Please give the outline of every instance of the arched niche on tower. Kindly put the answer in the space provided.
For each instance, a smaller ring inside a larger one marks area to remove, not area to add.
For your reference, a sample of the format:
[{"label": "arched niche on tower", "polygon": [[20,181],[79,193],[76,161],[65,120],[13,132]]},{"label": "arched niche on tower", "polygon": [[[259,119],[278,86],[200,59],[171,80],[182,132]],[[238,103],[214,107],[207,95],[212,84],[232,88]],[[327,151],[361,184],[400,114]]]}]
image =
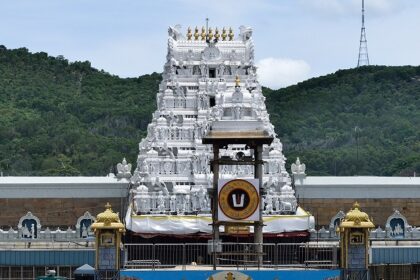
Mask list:
[{"label": "arched niche on tower", "polygon": [[339,226],[342,220],[343,219],[345,218],[345,214],[344,212],[340,210],[336,215],[332,217],[330,221],[329,228],[330,236],[333,237],[338,237],[336,230]]},{"label": "arched niche on tower", "polygon": [[409,228],[411,228],[411,227],[408,223],[406,217],[401,214],[398,210],[394,210],[394,213],[390,216],[389,216],[387,220],[385,229],[387,238],[405,238],[407,234]]},{"label": "arched niche on tower", "polygon": [[18,230],[19,238],[27,238],[34,239],[38,238],[38,235],[41,229],[41,224],[39,218],[34,215],[30,212],[27,212],[27,214],[21,217],[18,224]]},{"label": "arched niche on tower", "polygon": [[87,211],[83,215],[78,218],[76,224],[76,230],[77,238],[85,238],[93,234],[93,233],[91,230],[91,225],[95,222],[95,218]]}]

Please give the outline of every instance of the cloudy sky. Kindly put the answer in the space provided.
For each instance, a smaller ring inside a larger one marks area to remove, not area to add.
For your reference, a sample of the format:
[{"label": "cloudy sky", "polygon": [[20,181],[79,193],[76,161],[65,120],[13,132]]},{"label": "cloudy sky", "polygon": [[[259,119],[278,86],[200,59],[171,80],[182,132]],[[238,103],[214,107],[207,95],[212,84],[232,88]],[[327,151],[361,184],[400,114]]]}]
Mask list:
[{"label": "cloudy sky", "polygon": [[[26,47],[33,52],[44,51],[54,56],[63,55],[71,61],[80,60],[89,60],[94,67],[122,77],[134,77],[145,74],[162,71],[166,53],[167,37],[167,29],[169,25],[181,24],[185,30],[189,26],[204,25],[206,16],[210,18],[210,26],[216,27],[231,26],[237,30],[240,25],[247,25],[253,27],[259,78],[263,85],[275,88],[286,86],[310,78],[334,72],[339,69],[353,68],[357,63],[357,59],[361,21],[360,17],[361,0],[256,0],[252,1],[222,0],[203,1],[199,0],[130,0],[109,1],[105,0],[0,0],[0,43],[8,48]],[[369,54],[371,64],[384,65],[420,65],[420,0],[365,0],[366,14],[366,26]]]}]

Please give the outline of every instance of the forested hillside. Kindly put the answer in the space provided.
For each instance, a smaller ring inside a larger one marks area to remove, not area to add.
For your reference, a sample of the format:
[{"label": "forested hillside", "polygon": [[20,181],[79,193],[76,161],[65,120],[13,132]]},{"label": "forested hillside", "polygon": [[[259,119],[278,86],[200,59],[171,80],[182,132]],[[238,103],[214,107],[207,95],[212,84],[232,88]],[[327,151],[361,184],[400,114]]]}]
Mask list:
[{"label": "forested hillside", "polygon": [[420,173],[420,67],[397,67],[371,66],[355,69],[338,71],[333,74],[308,80],[297,85],[275,91],[265,90],[267,104],[271,118],[282,141],[289,165],[298,155],[307,166],[309,175],[392,175],[413,176],[414,172]]},{"label": "forested hillside", "polygon": [[124,156],[134,164],[137,157],[139,139],[144,138],[147,125],[155,108],[155,95],[161,78],[159,74],[146,75],[139,78],[123,79],[92,68],[89,62],[80,62],[70,63],[62,57],[50,57],[45,53],[30,54],[26,49],[7,50],[3,47],[0,51],[0,171],[7,175],[106,175]]},{"label": "forested hillside", "polygon": [[[155,73],[137,78],[123,79],[92,68],[89,62],[70,63],[62,57],[50,57],[45,53],[30,54],[26,48],[8,50],[0,45],[0,170],[6,175],[105,175],[124,157],[135,165],[139,141],[145,136],[147,125],[155,108],[155,97],[161,77]],[[366,67],[357,69],[339,71],[334,74],[312,79],[294,86],[275,91],[265,88],[266,102],[271,119],[284,145],[284,154],[289,158],[288,165],[298,156],[307,164],[307,173],[313,175],[412,175],[414,171],[420,172],[420,67]]]}]

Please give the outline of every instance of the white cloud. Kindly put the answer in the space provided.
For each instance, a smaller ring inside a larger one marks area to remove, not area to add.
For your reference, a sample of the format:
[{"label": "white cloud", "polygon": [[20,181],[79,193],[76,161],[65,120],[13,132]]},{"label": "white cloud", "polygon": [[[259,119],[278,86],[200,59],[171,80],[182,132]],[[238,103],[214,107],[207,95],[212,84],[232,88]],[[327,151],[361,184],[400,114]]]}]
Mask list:
[{"label": "white cloud", "polygon": [[265,58],[257,62],[258,71],[257,71],[260,83],[265,86],[275,89],[295,84],[304,80],[308,78],[310,73],[310,67],[308,63],[303,60],[296,60],[288,58],[276,58],[271,57]]}]

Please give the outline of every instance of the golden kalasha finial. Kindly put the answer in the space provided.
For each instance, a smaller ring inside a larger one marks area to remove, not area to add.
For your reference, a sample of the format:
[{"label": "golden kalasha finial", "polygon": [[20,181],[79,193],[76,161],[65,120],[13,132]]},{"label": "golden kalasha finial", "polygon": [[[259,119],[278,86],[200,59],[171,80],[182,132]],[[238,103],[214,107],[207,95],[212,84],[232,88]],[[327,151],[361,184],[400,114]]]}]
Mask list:
[{"label": "golden kalasha finial", "polygon": [[227,36],[226,30],[224,26],[222,30],[222,35],[221,36],[223,41],[225,41]]},{"label": "golden kalasha finial", "polygon": [[195,27],[194,36],[194,40],[198,40],[199,38],[199,30],[197,26]]},{"label": "golden kalasha finial", "polygon": [[192,39],[192,32],[190,27],[188,27],[187,35],[187,39],[190,40]]},{"label": "golden kalasha finial", "polygon": [[236,76],[235,81],[235,87],[240,87],[240,80],[239,76]]},{"label": "golden kalasha finial", "polygon": [[234,34],[232,28],[229,28],[229,32],[228,37],[229,37],[229,41],[232,41],[234,36]]},{"label": "golden kalasha finial", "polygon": [[208,39],[211,41],[213,38],[213,33],[212,28],[209,28],[208,33]]},{"label": "golden kalasha finial", "polygon": [[108,201],[105,206],[106,209],[111,209],[111,205]]},{"label": "golden kalasha finial", "polygon": [[220,37],[219,31],[217,27],[216,26],[215,33],[215,40],[218,41]]},{"label": "golden kalasha finial", "polygon": [[206,32],[205,27],[202,27],[201,35],[201,39],[203,42],[206,38]]}]

